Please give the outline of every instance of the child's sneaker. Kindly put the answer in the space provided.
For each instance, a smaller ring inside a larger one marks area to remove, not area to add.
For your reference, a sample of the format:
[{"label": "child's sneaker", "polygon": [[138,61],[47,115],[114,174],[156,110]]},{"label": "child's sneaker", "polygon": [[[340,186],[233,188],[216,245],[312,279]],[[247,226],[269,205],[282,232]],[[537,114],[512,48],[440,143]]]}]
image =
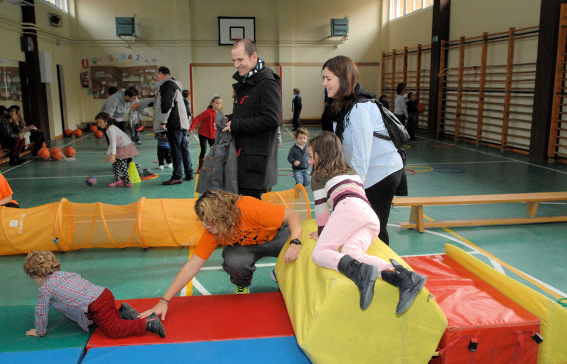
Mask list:
[{"label": "child's sneaker", "polygon": [[163,326],[161,322],[159,317],[154,313],[151,314],[151,315],[146,318],[146,331],[147,331],[159,334],[162,338],[166,338],[166,334]]},{"label": "child's sneaker", "polygon": [[235,289],[235,294],[248,294],[249,292],[249,291],[248,287],[237,286],[236,291]]},{"label": "child's sneaker", "polygon": [[113,187],[118,185],[121,184],[121,180],[115,180],[113,181],[107,185],[110,187]]},{"label": "child's sneaker", "polygon": [[163,165],[159,165],[158,169],[161,170],[165,169],[164,168],[164,166]]},{"label": "child's sneaker", "polygon": [[118,183],[120,186],[125,187],[132,187],[133,184],[130,181],[128,184],[124,183],[121,179]]},{"label": "child's sneaker", "polygon": [[170,164],[167,164],[167,168],[172,169],[173,168],[172,163],[168,163]]}]

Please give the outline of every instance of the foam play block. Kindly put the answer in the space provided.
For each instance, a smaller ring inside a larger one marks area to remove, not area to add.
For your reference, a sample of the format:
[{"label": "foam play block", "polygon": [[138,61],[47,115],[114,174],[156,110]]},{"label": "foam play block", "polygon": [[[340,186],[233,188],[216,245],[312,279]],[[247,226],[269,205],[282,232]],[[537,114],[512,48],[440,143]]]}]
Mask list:
[{"label": "foam play block", "polygon": [[299,347],[294,337],[273,338],[219,341],[155,345],[116,347],[94,348],[88,351],[82,363],[87,364],[96,364],[119,363],[123,364],[154,363],[175,363],[179,362],[236,364],[245,363],[297,364],[310,363]]},{"label": "foam play block", "polygon": [[[277,260],[275,271],[299,345],[314,363],[376,363],[380,362],[397,363],[427,363],[434,353],[447,324],[446,319],[436,302],[429,297],[429,292],[425,288],[417,297],[411,308],[402,316],[397,316],[395,311],[399,295],[398,289],[380,280],[376,282],[374,299],[368,310],[362,311],[359,306],[359,291],[351,280],[338,272],[320,267],[313,262],[311,256],[315,243],[308,235],[317,229],[315,220],[303,221],[302,247],[298,259],[293,263],[286,263],[282,260],[289,245],[285,246]],[[368,253],[386,259],[392,258],[407,266],[389,247],[378,240],[369,248]]]},{"label": "foam play block", "polygon": [[[167,337],[163,339],[156,334],[147,333],[143,336],[134,336],[118,339],[109,338],[97,329],[93,334],[87,344],[87,350],[97,347],[103,347],[150,344],[183,343],[201,341],[224,340],[293,336],[293,332],[282,296],[278,291],[268,293],[255,293],[240,295],[224,295],[202,296],[176,297],[171,300],[166,318],[163,322]],[[126,300],[132,307],[141,312],[154,306],[157,302],[157,298],[149,299]],[[122,301],[117,301],[118,308]]]},{"label": "foam play block", "polygon": [[486,363],[490,362],[505,363],[537,363],[539,345],[531,337],[540,331],[540,319],[528,311],[446,255],[425,256],[408,257],[404,259],[415,271],[427,277],[427,287],[443,311],[448,320],[448,326],[439,345],[439,356],[432,360],[432,364],[451,363]]},{"label": "foam play block", "polygon": [[491,285],[525,309],[537,316],[541,322],[541,333],[545,340],[539,345],[538,364],[546,364],[567,363],[567,345],[565,345],[565,332],[567,332],[567,310],[563,307],[553,300],[517,281],[495,270],[471,255],[453,245],[445,244],[445,253],[477,276]]},{"label": "foam play block", "polygon": [[14,352],[8,352],[0,353],[0,363],[7,364],[31,363],[54,364],[66,363],[73,364],[75,363],[80,364],[83,357],[83,348],[68,348],[64,349],[32,351]]}]

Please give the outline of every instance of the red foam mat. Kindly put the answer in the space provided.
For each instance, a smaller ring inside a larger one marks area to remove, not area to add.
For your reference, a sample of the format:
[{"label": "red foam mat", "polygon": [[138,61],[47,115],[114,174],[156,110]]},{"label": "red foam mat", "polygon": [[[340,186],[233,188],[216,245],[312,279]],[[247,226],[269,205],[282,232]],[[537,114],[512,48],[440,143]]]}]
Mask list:
[{"label": "red foam mat", "polygon": [[[108,338],[99,329],[95,330],[87,344],[86,348],[135,345],[195,342],[294,336],[292,327],[281,292],[265,293],[180,297],[176,297],[170,302],[166,319],[163,323],[167,337],[162,338],[155,334],[146,333],[146,335],[115,339]],[[158,298],[125,300],[138,311],[142,312],[154,306],[157,302]],[[116,301],[118,306],[125,301]]]},{"label": "red foam mat", "polygon": [[529,312],[468,270],[447,255],[432,255],[430,256],[409,257],[403,258],[414,270],[427,278],[426,287],[433,295],[448,320],[448,326],[439,344],[440,357],[434,358],[430,363],[537,363],[538,345],[530,336],[540,331],[540,319]]}]

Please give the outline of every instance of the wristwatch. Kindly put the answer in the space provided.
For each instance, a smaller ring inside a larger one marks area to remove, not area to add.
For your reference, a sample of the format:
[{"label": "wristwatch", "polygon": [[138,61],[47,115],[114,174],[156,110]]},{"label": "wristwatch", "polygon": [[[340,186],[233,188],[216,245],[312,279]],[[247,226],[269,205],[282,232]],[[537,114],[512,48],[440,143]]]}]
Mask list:
[{"label": "wristwatch", "polygon": [[296,238],[296,239],[291,240],[290,243],[290,244],[301,245],[301,241],[300,240]]}]

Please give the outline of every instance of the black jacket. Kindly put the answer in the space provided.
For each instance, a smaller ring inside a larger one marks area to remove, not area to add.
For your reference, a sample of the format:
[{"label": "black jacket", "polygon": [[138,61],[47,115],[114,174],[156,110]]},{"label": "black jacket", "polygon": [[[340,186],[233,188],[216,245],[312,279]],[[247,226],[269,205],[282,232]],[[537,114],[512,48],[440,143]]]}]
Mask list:
[{"label": "black jacket", "polygon": [[277,130],[281,121],[281,78],[270,69],[266,67],[251,77],[244,79],[236,72],[233,77],[238,82],[232,85],[236,96],[234,103],[231,124],[231,131],[235,139],[235,144],[238,155],[238,182],[239,188],[268,189],[277,184]]},{"label": "black jacket", "polygon": [[[304,170],[309,168],[308,160],[308,156],[307,145],[302,149],[295,143],[290,149],[288,156],[288,162],[292,164],[292,170]],[[294,163],[296,161],[300,161],[300,164],[296,166]]]}]

